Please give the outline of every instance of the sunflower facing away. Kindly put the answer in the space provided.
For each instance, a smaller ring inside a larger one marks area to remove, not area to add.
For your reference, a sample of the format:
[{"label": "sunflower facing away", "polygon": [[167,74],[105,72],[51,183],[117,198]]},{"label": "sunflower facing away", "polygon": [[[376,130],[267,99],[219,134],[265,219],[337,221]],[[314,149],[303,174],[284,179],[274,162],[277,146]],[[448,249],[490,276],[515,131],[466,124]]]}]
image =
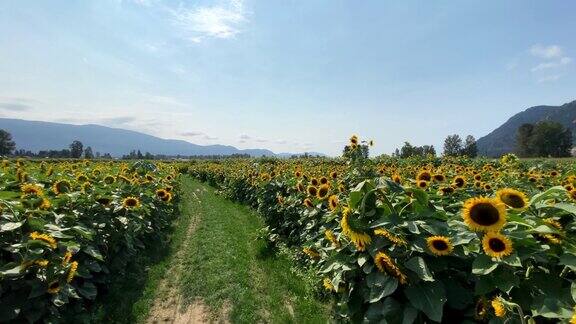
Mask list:
[{"label": "sunflower facing away", "polygon": [[309,208],[313,208],[314,206],[312,202],[309,198],[304,199],[304,202],[303,202],[305,206]]},{"label": "sunflower facing away", "polygon": [[516,209],[523,209],[528,206],[528,200],[526,196],[523,192],[514,189],[508,188],[503,188],[505,189],[497,190],[496,197],[509,207]]},{"label": "sunflower facing away", "polygon": [[433,236],[427,238],[427,244],[429,249],[434,255],[441,256],[449,255],[453,250],[453,246],[449,238],[444,236]]},{"label": "sunflower facing away", "polygon": [[36,232],[32,232],[29,237],[33,240],[37,240],[45,242],[50,245],[51,248],[54,249],[57,247],[57,242],[51,235],[47,234],[42,234],[38,232],[34,231]]},{"label": "sunflower facing away", "polygon": [[506,312],[506,310],[502,302],[501,302],[499,297],[496,297],[491,301],[491,305],[494,311],[495,316],[500,318],[505,316]]},{"label": "sunflower facing away", "polygon": [[383,228],[378,228],[374,230],[374,234],[377,235],[382,236],[386,238],[394,244],[399,245],[405,245],[407,244],[405,240],[401,237],[393,234],[391,233],[387,230]]},{"label": "sunflower facing away", "polygon": [[140,205],[140,201],[135,197],[128,197],[123,200],[123,207],[129,209],[138,208]]},{"label": "sunflower facing away", "polygon": [[325,232],[325,236],[334,246],[338,248],[340,247],[340,243],[336,237],[332,230],[326,230]]},{"label": "sunflower facing away", "polygon": [[482,244],[484,251],[487,255],[492,257],[499,258],[507,256],[511,254],[513,250],[512,246],[512,242],[509,238],[499,233],[493,232],[489,232],[484,235],[482,240]]},{"label": "sunflower facing away", "polygon": [[54,183],[52,188],[55,194],[58,195],[69,192],[71,187],[70,183],[66,180],[60,180]]},{"label": "sunflower facing away", "polygon": [[355,245],[358,251],[364,251],[367,245],[371,243],[371,237],[367,234],[363,232],[358,232],[351,228],[349,223],[349,219],[351,212],[349,208],[344,208],[341,221],[342,233],[350,239]]},{"label": "sunflower facing away", "polygon": [[407,282],[407,278],[401,271],[390,257],[385,253],[380,251],[375,255],[374,260],[376,266],[380,272],[387,273],[392,276],[398,279],[401,284],[405,284]]},{"label": "sunflower facing away", "polygon": [[506,211],[505,204],[495,198],[489,198],[481,197],[479,198],[471,198],[465,201],[462,211],[462,216],[465,222],[472,231],[498,231],[506,224]]},{"label": "sunflower facing away", "polygon": [[335,288],[332,283],[330,279],[328,278],[324,278],[323,283],[324,286],[326,290],[331,291],[335,291]]}]

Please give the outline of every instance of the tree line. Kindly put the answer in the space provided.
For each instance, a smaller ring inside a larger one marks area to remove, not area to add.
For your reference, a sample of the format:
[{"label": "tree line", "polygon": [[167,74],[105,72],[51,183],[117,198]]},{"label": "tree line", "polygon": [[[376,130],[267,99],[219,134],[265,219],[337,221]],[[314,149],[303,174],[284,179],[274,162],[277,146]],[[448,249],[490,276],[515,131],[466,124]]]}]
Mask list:
[{"label": "tree line", "polygon": [[571,156],[571,151],[573,139],[571,130],[563,127],[561,123],[550,121],[541,121],[535,124],[525,123],[519,127],[516,134],[515,153],[521,157],[567,157]]},{"label": "tree line", "polygon": [[[476,142],[475,138],[472,135],[468,135],[464,142],[459,135],[455,134],[447,137],[444,142],[443,153],[444,156],[466,156],[472,158],[476,157],[478,153]],[[393,156],[402,158],[406,158],[415,156],[417,157],[436,156],[436,151],[433,145],[414,146],[408,142],[404,142],[404,144],[400,149],[396,149]]]}]

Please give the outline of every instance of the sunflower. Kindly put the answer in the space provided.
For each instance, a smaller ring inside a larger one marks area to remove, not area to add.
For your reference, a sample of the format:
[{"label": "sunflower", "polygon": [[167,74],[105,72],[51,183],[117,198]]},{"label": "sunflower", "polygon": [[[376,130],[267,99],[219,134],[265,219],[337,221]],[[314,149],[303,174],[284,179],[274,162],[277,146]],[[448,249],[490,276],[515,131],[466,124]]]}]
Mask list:
[{"label": "sunflower", "polygon": [[374,235],[377,235],[382,236],[386,238],[393,243],[397,245],[405,245],[407,244],[405,240],[401,237],[393,234],[383,228],[378,228],[374,230]]},{"label": "sunflower", "polygon": [[47,210],[51,208],[52,204],[51,203],[47,198],[43,198],[42,201],[42,202],[39,207],[39,208],[43,210]]},{"label": "sunflower", "polygon": [[326,230],[325,232],[325,236],[334,246],[338,248],[340,247],[340,243],[336,237],[332,230]]},{"label": "sunflower", "polygon": [[405,284],[407,282],[407,278],[401,271],[390,257],[384,252],[380,251],[375,255],[374,260],[376,266],[380,272],[386,273],[398,279],[401,284]]},{"label": "sunflower", "polygon": [[441,194],[446,195],[454,192],[454,188],[450,187],[442,187],[438,190],[440,190]]},{"label": "sunflower", "polygon": [[504,203],[495,198],[489,198],[481,197],[479,198],[471,198],[465,201],[462,211],[462,216],[465,222],[472,231],[497,231],[505,225],[506,221],[506,211]]},{"label": "sunflower", "polygon": [[483,297],[481,297],[477,302],[475,306],[475,313],[474,315],[475,319],[480,320],[484,319],[486,315],[488,306],[486,299]]},{"label": "sunflower", "polygon": [[56,195],[64,194],[65,193],[70,192],[71,185],[70,184],[67,180],[59,180],[53,184],[52,189]]},{"label": "sunflower", "polygon": [[318,192],[318,188],[314,186],[310,185],[312,186],[308,186],[307,189],[308,195],[314,197],[316,196]]},{"label": "sunflower", "polygon": [[116,178],[115,177],[111,175],[107,175],[104,179],[104,182],[107,184],[113,184],[116,180]]},{"label": "sunflower", "polygon": [[442,182],[445,181],[445,176],[442,174],[434,174],[433,177],[434,181],[438,182]]},{"label": "sunflower", "polygon": [[338,206],[339,202],[338,196],[334,195],[331,195],[328,200],[328,205],[331,210],[335,210]]},{"label": "sunflower", "polygon": [[330,187],[326,184],[324,184],[320,186],[317,192],[317,197],[320,199],[324,199],[328,196]]},{"label": "sunflower", "polygon": [[303,184],[301,183],[303,182],[298,182],[297,186],[296,188],[298,192],[304,192],[305,190],[305,188]]},{"label": "sunflower", "polygon": [[22,197],[29,196],[39,196],[43,195],[42,187],[39,186],[35,184],[27,183],[21,186]]},{"label": "sunflower", "polygon": [[323,286],[324,286],[326,290],[331,291],[336,291],[334,286],[329,278],[324,278],[323,282]]},{"label": "sunflower", "polygon": [[568,195],[571,199],[576,200],[576,189],[571,189],[568,193]]},{"label": "sunflower", "polygon": [[38,232],[34,231],[36,232],[32,232],[29,236],[32,240],[37,240],[42,241],[48,244],[53,249],[55,249],[57,246],[57,242],[51,235],[47,234],[42,234]]},{"label": "sunflower", "polygon": [[402,179],[401,178],[399,174],[393,174],[391,178],[393,182],[398,183],[396,184],[401,184]]},{"label": "sunflower", "polygon": [[67,275],[66,281],[69,283],[73,280],[76,274],[78,266],[78,262],[76,261],[72,261],[70,264],[70,268]]},{"label": "sunflower", "polygon": [[506,310],[502,302],[501,302],[499,297],[495,297],[491,302],[491,305],[494,311],[495,315],[495,316],[500,318],[505,316],[506,312]]},{"label": "sunflower", "polygon": [[421,180],[417,181],[417,184],[418,188],[424,189],[428,186],[428,182],[424,180]]},{"label": "sunflower", "polygon": [[513,249],[511,240],[505,236],[499,233],[495,232],[489,232],[484,235],[482,240],[482,244],[484,251],[487,255],[492,257],[499,258],[510,255]]},{"label": "sunflower", "polygon": [[161,199],[161,198],[165,197],[168,193],[165,189],[160,189],[156,190],[156,196]]},{"label": "sunflower", "polygon": [[320,257],[319,253],[313,249],[306,247],[301,250],[311,258],[316,259],[318,259]]},{"label": "sunflower", "polygon": [[140,206],[140,201],[135,197],[128,197],[123,200],[123,207],[127,209],[139,208],[138,207]]},{"label": "sunflower", "polygon": [[309,208],[313,208],[314,206],[312,202],[309,198],[304,199],[304,202],[303,202],[305,206]]},{"label": "sunflower", "polygon": [[38,259],[40,260],[35,260],[34,263],[35,264],[39,266],[40,267],[46,268],[48,266],[49,262],[48,260],[44,259]]},{"label": "sunflower", "polygon": [[432,176],[430,172],[426,170],[422,170],[424,171],[419,172],[416,178],[416,180],[420,181],[422,180],[427,182],[432,180]]},{"label": "sunflower", "polygon": [[47,288],[48,293],[53,294],[57,294],[60,290],[61,289],[60,284],[58,281],[52,281],[48,286],[48,290]]},{"label": "sunflower", "polygon": [[429,249],[434,255],[441,256],[449,255],[453,250],[453,246],[449,238],[444,236],[433,236],[427,238],[427,244]]},{"label": "sunflower", "polygon": [[350,239],[355,245],[358,251],[364,251],[367,245],[371,243],[371,237],[367,234],[363,232],[358,232],[351,228],[349,223],[349,219],[351,212],[349,208],[344,208],[341,221],[342,233]]},{"label": "sunflower", "polygon": [[319,182],[323,185],[328,183],[328,179],[325,177],[321,177]]},{"label": "sunflower", "polygon": [[111,203],[112,200],[110,198],[106,197],[101,197],[96,199],[97,202],[102,205],[107,206]]},{"label": "sunflower", "polygon": [[458,188],[462,188],[466,185],[466,181],[464,177],[462,176],[459,176],[455,177],[453,182],[456,187]]},{"label": "sunflower", "polygon": [[166,192],[166,195],[165,196],[160,198],[163,202],[170,202],[172,200],[172,196],[173,197],[171,192]]},{"label": "sunflower", "polygon": [[88,177],[86,175],[82,174],[81,174],[77,176],[76,179],[79,182],[84,182],[88,181]]},{"label": "sunflower", "polygon": [[330,177],[333,179],[337,179],[338,175],[339,174],[335,171],[333,171],[330,173]]},{"label": "sunflower", "polygon": [[496,197],[505,204],[509,207],[516,209],[523,209],[528,206],[528,200],[526,196],[523,192],[514,189],[508,188],[504,188],[496,192]]},{"label": "sunflower", "polygon": [[314,186],[318,186],[319,184],[319,183],[318,179],[314,178],[313,177],[310,181],[311,185]]},{"label": "sunflower", "polygon": [[62,265],[65,266],[69,263],[72,257],[72,253],[69,251],[67,251],[64,256],[62,261]]},{"label": "sunflower", "polygon": [[576,324],[576,305],[574,308],[574,312],[569,322],[571,324]]},{"label": "sunflower", "polygon": [[356,135],[352,135],[349,140],[351,145],[354,146],[358,145],[358,136]]}]

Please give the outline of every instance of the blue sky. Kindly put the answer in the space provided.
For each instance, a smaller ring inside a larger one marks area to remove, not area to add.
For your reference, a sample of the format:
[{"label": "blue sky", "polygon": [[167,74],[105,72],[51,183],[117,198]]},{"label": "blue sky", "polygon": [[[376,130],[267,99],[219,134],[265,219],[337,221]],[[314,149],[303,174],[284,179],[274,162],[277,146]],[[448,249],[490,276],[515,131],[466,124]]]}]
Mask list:
[{"label": "blue sky", "polygon": [[93,123],[136,130],[166,138],[177,138],[200,144],[228,144],[243,148],[267,148],[277,152],[321,151],[336,156],[351,133],[375,141],[374,154],[389,153],[406,141],[419,145],[430,144],[440,147],[446,135],[456,133],[481,137],[521,110],[537,105],[559,105],[576,99],[576,36],[576,1],[353,1],[221,0],[199,1],[123,0],[40,1],[3,1],[0,6],[0,116],[80,124]]}]

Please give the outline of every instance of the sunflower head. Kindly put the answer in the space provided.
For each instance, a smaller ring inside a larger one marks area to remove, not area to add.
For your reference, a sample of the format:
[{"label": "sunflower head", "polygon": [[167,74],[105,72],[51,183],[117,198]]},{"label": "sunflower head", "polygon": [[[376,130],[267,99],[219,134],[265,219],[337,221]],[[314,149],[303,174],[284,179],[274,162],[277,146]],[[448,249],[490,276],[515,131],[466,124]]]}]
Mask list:
[{"label": "sunflower head", "polygon": [[331,210],[335,210],[338,206],[339,202],[338,196],[334,195],[331,195],[328,200],[328,205]]},{"label": "sunflower head", "polygon": [[439,256],[449,255],[453,250],[453,246],[449,238],[444,236],[433,236],[427,238],[427,244],[429,249],[432,254]]},{"label": "sunflower head", "polygon": [[501,258],[507,256],[511,254],[513,250],[512,245],[512,241],[508,238],[500,233],[494,232],[489,232],[484,235],[482,241],[482,245],[485,253],[489,256],[496,258]]},{"label": "sunflower head", "polygon": [[500,297],[495,297],[491,302],[492,310],[493,308],[495,316],[500,318],[504,317],[506,313],[506,309],[500,299]]},{"label": "sunflower head", "polygon": [[123,207],[127,209],[134,209],[139,207],[140,205],[140,201],[135,197],[128,197],[123,200]]},{"label": "sunflower head", "polygon": [[313,208],[314,206],[312,202],[309,198],[304,199],[304,202],[303,202],[305,206],[309,208]]},{"label": "sunflower head", "polygon": [[509,207],[515,209],[523,209],[528,206],[528,200],[526,196],[523,192],[513,189],[509,188],[505,188],[497,191],[496,196],[497,198]]},{"label": "sunflower head", "polygon": [[60,290],[61,289],[60,284],[58,281],[52,281],[48,286],[48,290],[47,288],[48,293],[53,294],[57,294]]},{"label": "sunflower head", "polygon": [[481,197],[479,198],[471,198],[465,201],[462,211],[462,216],[465,222],[472,231],[498,231],[506,224],[506,211],[504,203],[495,198],[489,198]]},{"label": "sunflower head", "polygon": [[328,196],[330,189],[329,185],[325,184],[324,184],[320,186],[317,192],[317,197],[320,199],[324,199]]},{"label": "sunflower head", "polygon": [[445,176],[442,174],[437,173],[439,174],[434,174],[433,179],[437,182],[441,182],[445,181]]},{"label": "sunflower head", "polygon": [[464,177],[462,176],[456,176],[453,182],[455,187],[459,188],[463,188],[466,184],[466,181]]},{"label": "sunflower head", "polygon": [[60,180],[54,183],[52,188],[55,194],[56,193],[58,195],[70,192],[71,188],[71,187],[70,183],[66,180]]},{"label": "sunflower head", "polygon": [[393,182],[398,183],[396,184],[401,184],[402,179],[401,178],[399,174],[394,174],[391,178]]},{"label": "sunflower head", "polygon": [[324,278],[323,283],[324,288],[329,291],[335,291],[335,288],[332,283],[330,279],[328,278]]},{"label": "sunflower head", "polygon": [[576,200],[576,189],[571,189],[568,193],[568,195],[572,200]]},{"label": "sunflower head", "polygon": [[21,191],[23,196],[40,196],[43,194],[42,187],[39,186],[34,184],[28,183],[21,185]]},{"label": "sunflower head", "polygon": [[111,175],[107,175],[104,179],[103,181],[107,184],[113,184],[116,180],[116,178],[115,177]]},{"label": "sunflower head", "polygon": [[308,186],[307,189],[308,195],[314,197],[318,194],[318,188],[314,186]]},{"label": "sunflower head", "polygon": [[319,184],[319,182],[317,178],[313,178],[310,180],[310,184],[313,186],[318,186]]},{"label": "sunflower head", "polygon": [[374,262],[379,271],[382,272],[387,273],[392,276],[396,278],[401,284],[405,284],[407,281],[407,277],[401,271],[392,259],[392,258],[385,253],[381,251],[376,254],[374,258]]},{"label": "sunflower head", "polygon": [[161,199],[161,198],[165,197],[168,193],[165,189],[160,189],[156,190],[156,196]]},{"label": "sunflower head", "polygon": [[417,187],[423,189],[427,188],[428,186],[428,182],[424,180],[421,180],[417,181]]},{"label": "sunflower head", "polygon": [[320,184],[321,184],[323,185],[328,183],[328,179],[325,177],[321,177],[320,180]]},{"label": "sunflower head", "polygon": [[330,177],[333,179],[337,179],[338,175],[339,174],[335,171],[333,171],[330,173]]},{"label": "sunflower head", "polygon": [[432,176],[430,172],[426,170],[424,170],[419,172],[416,178],[418,181],[422,180],[427,182],[432,180]]},{"label": "sunflower head", "polygon": [[165,196],[160,198],[163,202],[169,202],[171,201],[173,196],[171,192],[166,192],[166,195]]}]

